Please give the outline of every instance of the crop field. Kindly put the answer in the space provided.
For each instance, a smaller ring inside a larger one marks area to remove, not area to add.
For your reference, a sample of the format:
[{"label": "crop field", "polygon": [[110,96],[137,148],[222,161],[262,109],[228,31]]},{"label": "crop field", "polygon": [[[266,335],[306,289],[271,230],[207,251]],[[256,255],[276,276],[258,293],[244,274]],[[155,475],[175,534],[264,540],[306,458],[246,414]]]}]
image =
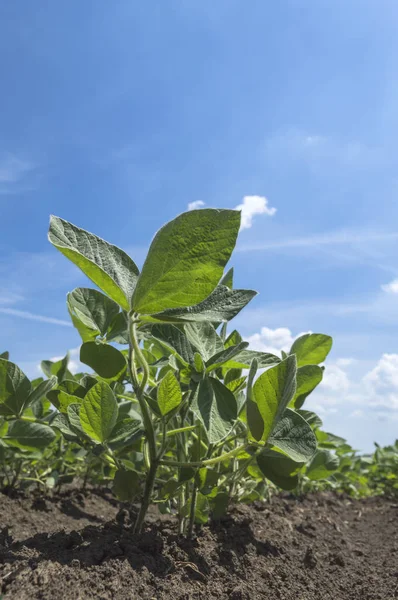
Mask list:
[{"label": "crop field", "polygon": [[68,354],[59,361],[42,360],[43,376],[31,381],[4,349],[0,359],[0,568],[1,598],[30,599],[176,599],[387,600],[398,598],[398,442],[363,456],[346,441],[323,428],[321,417],[306,408],[306,399],[322,381],[333,339],[325,333],[309,333],[297,338],[288,352],[277,355],[253,350],[231,323],[256,295],[255,290],[234,288],[233,269],[228,267],[240,227],[240,211],[206,209],[187,211],[162,227],[155,235],[141,271],[122,249],[58,217],[50,217],[49,242],[89,278],[96,288],[77,288],[67,294],[67,310],[81,338],[80,357],[88,372],[71,373]]}]

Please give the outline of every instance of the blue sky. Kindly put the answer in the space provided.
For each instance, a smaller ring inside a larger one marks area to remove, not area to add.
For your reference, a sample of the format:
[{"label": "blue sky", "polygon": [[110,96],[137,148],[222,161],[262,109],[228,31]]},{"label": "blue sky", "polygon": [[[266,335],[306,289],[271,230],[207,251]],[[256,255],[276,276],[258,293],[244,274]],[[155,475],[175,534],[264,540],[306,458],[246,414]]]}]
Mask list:
[{"label": "blue sky", "polygon": [[257,288],[261,293],[236,323],[257,348],[282,348],[301,332],[310,330],[332,334],[335,341],[324,383],[309,404],[320,412],[327,428],[348,438],[358,448],[369,450],[374,440],[389,444],[398,434],[398,283],[397,173],[398,85],[395,72],[398,53],[398,6],[394,0],[281,0],[277,2],[223,0],[194,2],[172,0],[64,2],[15,0],[0,5],[0,48],[3,93],[0,97],[0,251],[0,343],[30,375],[36,374],[39,361],[78,347],[79,337],[67,323],[66,292],[87,282],[80,273],[50,246],[46,237],[50,213],[56,214],[126,249],[139,264],[156,229],[196,201],[208,206],[233,208],[244,203],[252,224],[241,232],[235,257],[236,286]]}]

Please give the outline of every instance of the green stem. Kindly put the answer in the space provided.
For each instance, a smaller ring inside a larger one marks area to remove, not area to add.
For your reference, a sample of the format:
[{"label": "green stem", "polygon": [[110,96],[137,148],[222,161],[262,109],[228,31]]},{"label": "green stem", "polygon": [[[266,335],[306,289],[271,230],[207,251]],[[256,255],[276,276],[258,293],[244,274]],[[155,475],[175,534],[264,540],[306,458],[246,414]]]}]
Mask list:
[{"label": "green stem", "polygon": [[128,400],[134,403],[138,403],[138,400],[134,397],[121,394],[117,394],[117,398],[122,399]]},{"label": "green stem", "polygon": [[[155,430],[149,408],[144,396],[145,390],[150,374],[148,364],[141,350],[137,336],[136,324],[138,315],[134,314],[129,314],[129,356],[128,363],[134,390],[141,409],[148,447],[150,462],[150,466],[147,474],[144,492],[139,512],[134,529],[134,533],[140,533],[150,504],[160,458],[162,453],[157,454],[156,439]],[[135,358],[143,371],[141,382],[139,380],[135,362]]]},{"label": "green stem", "polygon": [[144,492],[138,516],[137,517],[134,528],[134,533],[138,534],[142,532],[144,522],[151,500],[152,493],[155,482],[157,469],[158,467],[158,463],[155,459],[151,464],[146,480]]},{"label": "green stem", "polygon": [[188,538],[192,538],[193,534],[193,530],[195,521],[196,508],[197,502],[197,495],[198,489],[196,483],[197,482],[194,482],[191,497],[190,513],[188,525],[188,529],[187,534]]},{"label": "green stem", "polygon": [[195,467],[199,468],[208,466],[222,462],[231,458],[238,454],[242,451],[246,451],[248,447],[247,445],[242,445],[228,452],[211,459],[207,459],[202,461],[194,462],[182,462],[165,460],[161,460],[160,464],[167,466],[184,467]]},{"label": "green stem", "polygon": [[181,427],[173,430],[169,430],[166,434],[167,437],[172,436],[177,434],[195,430],[196,428],[197,430],[197,426],[194,425],[192,426]]}]

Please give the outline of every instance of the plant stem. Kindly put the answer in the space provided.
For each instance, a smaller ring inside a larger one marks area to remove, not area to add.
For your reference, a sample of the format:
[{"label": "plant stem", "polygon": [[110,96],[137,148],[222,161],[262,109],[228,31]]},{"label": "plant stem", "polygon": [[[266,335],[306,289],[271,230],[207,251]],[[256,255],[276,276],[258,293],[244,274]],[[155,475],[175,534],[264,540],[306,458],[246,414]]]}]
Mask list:
[{"label": "plant stem", "polygon": [[197,502],[197,496],[198,488],[196,483],[194,480],[193,487],[191,497],[190,514],[189,518],[187,534],[188,538],[192,538],[193,534],[193,530],[195,521],[196,508]]},{"label": "plant stem", "polygon": [[248,445],[242,445],[228,452],[211,459],[208,459],[196,462],[182,462],[165,460],[161,460],[160,464],[167,466],[186,467],[195,467],[199,468],[208,466],[222,462],[231,458],[238,454],[242,451],[246,451]]},{"label": "plant stem", "polygon": [[192,425],[192,426],[181,427],[173,430],[169,430],[166,434],[167,437],[175,435],[179,433],[182,433],[190,431],[193,431],[198,428],[197,427],[196,425]]},{"label": "plant stem", "polygon": [[142,532],[144,521],[151,501],[151,497],[156,477],[156,474],[158,466],[158,462],[156,461],[152,461],[146,480],[144,492],[138,516],[137,517],[134,528],[134,533],[138,534]]},{"label": "plant stem", "polygon": [[[138,315],[129,313],[129,355],[128,359],[129,369],[134,390],[141,409],[148,447],[150,464],[146,479],[145,487],[139,513],[134,528],[134,533],[141,533],[147,511],[149,507],[156,477],[157,470],[162,453],[157,454],[156,439],[155,430],[149,408],[144,396],[146,385],[150,374],[148,364],[141,350],[137,336],[136,324]],[[135,360],[143,370],[143,375],[140,383],[138,376]]]}]

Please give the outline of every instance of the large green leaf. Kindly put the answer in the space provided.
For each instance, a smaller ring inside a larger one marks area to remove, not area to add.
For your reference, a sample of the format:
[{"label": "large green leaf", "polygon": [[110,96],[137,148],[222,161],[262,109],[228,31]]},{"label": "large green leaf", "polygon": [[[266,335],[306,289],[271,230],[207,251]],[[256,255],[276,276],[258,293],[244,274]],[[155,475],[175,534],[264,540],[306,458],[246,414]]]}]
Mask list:
[{"label": "large green leaf", "polygon": [[6,416],[19,415],[22,413],[31,392],[31,384],[29,380],[19,367],[15,364],[5,359],[0,359],[0,415]]},{"label": "large green leaf", "polygon": [[223,270],[230,257],[235,245],[240,225],[240,212],[228,210],[205,209],[183,213],[160,229],[153,240],[133,294],[132,305],[135,311],[145,314],[153,314],[169,309],[195,305],[207,298],[215,288],[223,274]]},{"label": "large green leaf", "polygon": [[311,334],[306,334],[297,339],[293,344],[290,351],[290,354],[295,354],[297,358],[297,366],[301,367],[305,365],[317,365],[325,360],[331,349],[333,341],[331,337],[323,334],[313,333]]},{"label": "large green leaf", "polygon": [[172,371],[168,371],[159,384],[157,392],[157,398],[160,411],[163,417],[179,406],[182,400],[182,394],[180,386],[173,372]]},{"label": "large green leaf", "polygon": [[298,483],[298,474],[304,463],[299,463],[292,460],[279,452],[268,449],[264,449],[257,457],[257,463],[261,471],[265,477],[279,487],[285,490],[291,490],[296,488]]},{"label": "large green leaf", "polygon": [[82,344],[80,351],[80,361],[89,366],[101,377],[108,380],[118,379],[126,368],[127,366],[126,360],[124,356],[119,350],[108,344],[99,343],[93,341]]},{"label": "large green leaf", "polygon": [[25,406],[29,406],[39,401],[51,391],[56,386],[58,382],[57,377],[53,376],[50,379],[42,381],[31,393],[28,398]]},{"label": "large green leaf", "polygon": [[175,356],[186,366],[194,363],[194,351],[184,332],[173,325],[165,324],[160,324],[152,326],[151,331],[152,336],[158,340],[162,346],[167,348]]},{"label": "large green leaf", "polygon": [[58,382],[62,382],[64,379],[68,379],[73,380],[73,375],[68,369],[69,357],[69,353],[67,353],[64,358],[57,361],[45,360],[41,361],[41,368],[45,375],[49,378],[55,375],[58,379]]},{"label": "large green leaf", "polygon": [[233,358],[223,365],[223,368],[236,369],[249,368],[250,365],[253,359],[257,359],[258,367],[263,368],[274,365],[280,362],[280,358],[272,354],[255,351],[244,349],[238,354]]},{"label": "large green leaf", "polygon": [[215,443],[221,440],[227,436],[237,418],[237,404],[236,399],[232,392],[227,388],[218,380],[211,377],[207,377],[199,383],[192,406],[193,410],[202,423],[206,431],[210,443]]},{"label": "large green leaf", "polygon": [[88,232],[58,217],[52,216],[50,221],[49,238],[50,242],[85,273],[96,285],[125,310],[130,310],[130,300],[134,290],[139,272],[137,267],[133,261],[123,250]]},{"label": "large green leaf", "polygon": [[264,423],[264,430],[261,440],[266,443],[276,424],[283,414],[289,403],[294,396],[296,388],[296,359],[295,355],[291,355],[277,365],[262,373],[253,386],[253,401],[257,404],[259,411]]},{"label": "large green leaf", "polygon": [[254,379],[257,373],[258,365],[257,360],[253,358],[250,368],[247,382],[246,395],[246,419],[251,434],[256,441],[260,441],[262,439],[264,431],[264,422],[257,403],[253,400],[253,385]]},{"label": "large green leaf", "polygon": [[118,406],[117,401],[110,387],[104,382],[100,382],[91,388],[84,398],[80,408],[80,419],[81,425],[85,433],[91,437],[92,439],[101,443],[106,442],[110,437],[117,420],[118,412]]},{"label": "large green leaf", "polygon": [[104,337],[113,320],[119,312],[119,308],[118,304],[100,292],[96,290],[88,288],[77,288],[67,295],[67,303],[68,309],[74,324],[84,341],[91,341],[99,335]]},{"label": "large green leaf", "polygon": [[317,480],[326,479],[331,476],[333,472],[339,468],[339,458],[334,455],[334,454],[327,450],[318,450],[311,461],[307,467],[306,471],[306,475],[312,480]]},{"label": "large green leaf", "polygon": [[144,320],[169,322],[206,321],[219,323],[229,321],[233,318],[250,302],[253,297],[257,295],[257,292],[252,290],[231,290],[227,287],[223,285],[218,285],[212,293],[204,300],[196,305],[180,308],[170,309],[148,316],[144,316]]},{"label": "large green leaf", "polygon": [[317,445],[315,436],[310,426],[305,419],[296,412],[290,409],[286,409],[281,419],[276,424],[268,440],[269,444],[276,447],[282,451],[292,459],[297,462],[307,462],[314,455]]},{"label": "large green leaf", "polygon": [[83,399],[73,394],[69,394],[62,390],[54,390],[47,395],[52,404],[63,414],[67,414],[68,406],[72,404],[81,404]]},{"label": "large green leaf", "polygon": [[317,365],[306,365],[297,369],[297,382],[296,393],[291,403],[289,403],[297,409],[300,409],[303,405],[306,398],[317,386],[322,381],[323,373],[323,369]]},{"label": "large green leaf", "polygon": [[8,444],[24,449],[42,449],[49,445],[55,438],[55,434],[51,427],[40,423],[29,422],[29,421],[16,420],[11,422],[9,425],[7,434],[4,437]]},{"label": "large green leaf", "polygon": [[218,353],[224,351],[224,344],[211,323],[203,322],[201,323],[189,323],[185,325],[184,331],[189,341],[199,352],[205,362]]},{"label": "large green leaf", "polygon": [[238,355],[248,346],[248,342],[242,342],[235,346],[230,346],[222,351],[217,353],[210,358],[206,363],[206,370],[209,372],[218,368],[222,366],[229,361]]}]

